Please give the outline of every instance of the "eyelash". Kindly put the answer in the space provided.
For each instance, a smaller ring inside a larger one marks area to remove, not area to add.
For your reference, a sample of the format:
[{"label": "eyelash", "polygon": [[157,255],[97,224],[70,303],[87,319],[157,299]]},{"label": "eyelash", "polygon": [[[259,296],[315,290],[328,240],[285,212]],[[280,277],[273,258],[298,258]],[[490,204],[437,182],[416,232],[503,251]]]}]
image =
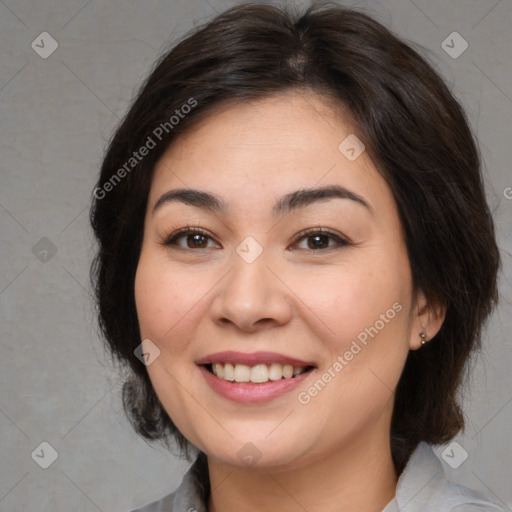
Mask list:
[{"label": "eyelash", "polygon": [[[329,251],[334,249],[353,245],[350,241],[342,237],[331,231],[321,228],[308,228],[297,235],[293,243],[296,244],[303,239],[306,239],[315,235],[327,236],[336,241],[336,245],[330,246],[326,248],[314,249],[298,249],[301,250],[307,250],[315,252],[322,252]],[[197,249],[186,247],[182,247],[176,244],[177,240],[185,235],[196,234],[202,235],[213,240],[209,233],[200,228],[192,226],[187,226],[165,237],[161,245],[165,247],[175,246],[180,249],[191,250],[197,250]],[[198,248],[201,249],[208,249],[208,247],[204,248]]]}]

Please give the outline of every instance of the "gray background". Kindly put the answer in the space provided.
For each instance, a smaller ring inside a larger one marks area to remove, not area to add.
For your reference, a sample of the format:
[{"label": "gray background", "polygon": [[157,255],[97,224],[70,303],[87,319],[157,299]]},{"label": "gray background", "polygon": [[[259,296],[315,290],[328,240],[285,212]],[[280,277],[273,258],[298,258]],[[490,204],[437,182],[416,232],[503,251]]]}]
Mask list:
[{"label": "gray background", "polygon": [[[0,439],[1,447],[0,511],[125,511],[168,493],[177,486],[188,464],[136,437],[123,416],[119,396],[121,380],[104,353],[97,332],[88,283],[88,271],[94,248],[86,214],[105,144],[148,70],[167,43],[233,3],[210,0],[147,1],[55,0],[0,0],[0,174],[1,269],[0,274],[1,341]],[[510,0],[395,0],[384,2],[356,2],[401,36],[428,48],[433,64],[448,81],[464,105],[481,145],[489,201],[494,212],[504,266],[501,278],[501,305],[486,334],[484,353],[478,358],[469,390],[463,395],[469,423],[465,434],[455,439],[468,452],[468,459],[457,469],[445,468],[454,480],[493,494],[506,503],[512,503],[512,444],[509,439],[512,416],[511,282],[512,212],[511,136],[512,114],[512,5]],[[440,45],[455,30],[470,44],[463,54],[454,59]],[[58,49],[45,60],[30,46],[46,31],[58,42]],[[48,448],[38,448],[43,440],[54,448],[59,456],[47,470],[38,465],[51,457]]]}]

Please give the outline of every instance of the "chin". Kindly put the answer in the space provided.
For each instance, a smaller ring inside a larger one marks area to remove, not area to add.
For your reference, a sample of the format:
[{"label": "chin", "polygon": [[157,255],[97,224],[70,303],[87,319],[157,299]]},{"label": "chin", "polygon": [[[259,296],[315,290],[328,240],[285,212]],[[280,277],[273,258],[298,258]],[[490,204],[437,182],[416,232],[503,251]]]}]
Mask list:
[{"label": "chin", "polygon": [[237,428],[226,427],[233,436],[232,438],[227,434],[220,439],[214,439],[210,437],[203,443],[199,443],[202,449],[208,456],[218,460],[224,464],[240,468],[274,470],[278,471],[300,466],[310,460],[321,457],[320,453],[315,453],[314,447],[315,443],[310,431],[310,438],[304,438],[304,428],[298,428],[293,432],[289,431],[290,423],[285,419],[286,427],[282,432],[277,431],[283,426],[275,428],[279,422],[271,421],[264,428],[245,428],[241,425]]}]

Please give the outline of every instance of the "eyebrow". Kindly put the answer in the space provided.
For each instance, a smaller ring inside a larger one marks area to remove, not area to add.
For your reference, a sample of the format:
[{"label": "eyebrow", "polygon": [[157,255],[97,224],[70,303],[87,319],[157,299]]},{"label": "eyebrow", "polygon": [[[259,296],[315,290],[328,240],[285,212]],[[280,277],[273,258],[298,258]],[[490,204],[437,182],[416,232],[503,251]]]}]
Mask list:
[{"label": "eyebrow", "polygon": [[[300,189],[285,195],[278,200],[274,205],[272,209],[272,213],[274,217],[309,205],[316,202],[337,198],[338,199],[348,199],[363,206],[372,212],[373,210],[366,200],[357,194],[343,187],[337,185],[325,186],[327,187],[316,188]],[[157,201],[153,209],[153,214],[164,205],[174,202],[180,202],[189,205],[208,210],[224,215],[228,213],[228,206],[222,198],[214,194],[194,189],[174,189],[163,194]]]}]

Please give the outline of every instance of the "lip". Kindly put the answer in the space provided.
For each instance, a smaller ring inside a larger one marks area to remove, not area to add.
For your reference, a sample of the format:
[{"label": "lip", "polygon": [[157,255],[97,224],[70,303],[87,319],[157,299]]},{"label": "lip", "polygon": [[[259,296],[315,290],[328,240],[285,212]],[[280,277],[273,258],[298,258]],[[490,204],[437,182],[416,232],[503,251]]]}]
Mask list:
[{"label": "lip", "polygon": [[[293,390],[308,378],[315,372],[316,368],[293,378],[286,379],[282,379],[278,381],[270,381],[266,383],[242,383],[230,382],[216,376],[207,369],[204,365],[200,365],[199,368],[206,381],[213,390],[220,395],[237,403],[252,404],[268,402]],[[222,360],[226,362],[231,361]]]},{"label": "lip", "polygon": [[298,367],[316,366],[314,362],[309,362],[273,352],[262,352],[246,353],[234,351],[224,351],[208,355],[195,361],[196,365],[202,365],[218,363],[244,364],[248,366],[253,366],[259,364],[264,364],[279,363],[285,365],[290,365]]}]

